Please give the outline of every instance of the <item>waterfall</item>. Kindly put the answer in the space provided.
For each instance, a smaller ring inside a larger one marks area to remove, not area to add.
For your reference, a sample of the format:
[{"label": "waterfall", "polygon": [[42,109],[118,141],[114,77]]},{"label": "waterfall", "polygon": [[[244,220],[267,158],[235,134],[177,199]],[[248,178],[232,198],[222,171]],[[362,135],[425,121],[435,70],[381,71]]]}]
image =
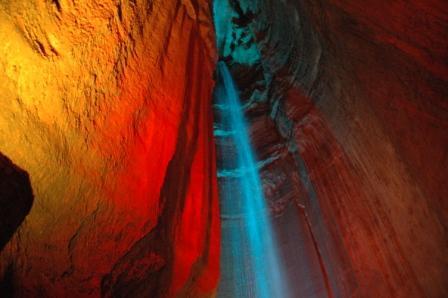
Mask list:
[{"label": "waterfall", "polygon": [[223,231],[222,236],[222,249],[221,268],[222,276],[218,292],[218,297],[235,297],[280,298],[289,297],[283,272],[284,265],[277,247],[277,243],[259,173],[259,166],[251,144],[251,140],[238,92],[232,77],[225,63],[220,61],[217,66],[218,74],[218,81],[215,93],[215,112],[216,116],[215,131],[218,153],[220,157],[218,176],[220,180],[220,194]]}]

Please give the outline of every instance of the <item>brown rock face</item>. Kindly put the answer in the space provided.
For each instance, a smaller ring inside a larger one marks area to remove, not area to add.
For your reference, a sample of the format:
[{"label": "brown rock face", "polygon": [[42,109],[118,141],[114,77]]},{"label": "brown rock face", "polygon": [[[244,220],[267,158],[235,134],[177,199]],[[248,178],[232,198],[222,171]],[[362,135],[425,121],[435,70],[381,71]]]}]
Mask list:
[{"label": "brown rock face", "polygon": [[[275,202],[294,201],[304,209],[302,228],[307,220],[328,281],[328,294],[341,297],[443,297],[448,295],[448,252],[446,227],[448,207],[445,200],[448,188],[443,185],[447,174],[448,123],[447,96],[447,44],[443,36],[447,31],[447,5],[442,1],[400,1],[392,3],[385,1],[327,1],[229,1],[234,24],[219,48],[223,59],[229,64],[248,108],[246,114],[251,120],[253,139],[259,158],[267,161],[277,156],[276,162],[261,169],[267,196],[277,211]],[[292,222],[285,219],[278,230],[288,230]],[[305,289],[310,283],[297,281],[294,286]],[[319,295],[317,286],[310,295]],[[306,255],[298,250],[295,257]]]}]

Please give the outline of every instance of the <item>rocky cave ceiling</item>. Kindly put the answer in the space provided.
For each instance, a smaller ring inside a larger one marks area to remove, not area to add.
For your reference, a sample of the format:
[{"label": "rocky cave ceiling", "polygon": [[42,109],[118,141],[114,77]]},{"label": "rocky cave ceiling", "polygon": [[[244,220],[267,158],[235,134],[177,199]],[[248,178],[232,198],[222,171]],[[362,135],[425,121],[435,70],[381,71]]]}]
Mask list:
[{"label": "rocky cave ceiling", "polygon": [[448,43],[448,6],[443,0],[411,1],[289,0],[128,0],[2,0],[0,8],[0,297],[226,297],[226,292],[218,292],[225,254],[225,207],[220,200],[227,179],[219,174],[227,154],[219,149],[226,143],[213,135],[218,118],[213,101],[217,60],[225,62],[237,85],[248,123],[248,134],[259,161],[262,186],[286,256],[292,262],[289,271],[298,294],[307,297],[448,297],[448,188],[446,182],[448,163]]}]

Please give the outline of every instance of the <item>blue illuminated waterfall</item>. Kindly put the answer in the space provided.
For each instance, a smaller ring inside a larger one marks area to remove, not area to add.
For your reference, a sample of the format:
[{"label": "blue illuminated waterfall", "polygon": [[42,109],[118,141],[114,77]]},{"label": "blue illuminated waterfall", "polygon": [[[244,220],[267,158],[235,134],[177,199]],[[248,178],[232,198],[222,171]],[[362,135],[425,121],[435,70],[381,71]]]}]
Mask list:
[{"label": "blue illuminated waterfall", "polygon": [[219,61],[218,68],[219,79],[215,92],[215,109],[216,113],[215,136],[220,157],[218,177],[221,187],[220,195],[223,231],[222,238],[223,243],[221,269],[222,275],[218,293],[219,297],[242,297],[280,298],[289,296],[286,285],[286,280],[282,275],[284,266],[277,248],[277,242],[273,230],[259,174],[257,161],[250,142],[250,137],[238,93],[230,73],[225,63]]}]

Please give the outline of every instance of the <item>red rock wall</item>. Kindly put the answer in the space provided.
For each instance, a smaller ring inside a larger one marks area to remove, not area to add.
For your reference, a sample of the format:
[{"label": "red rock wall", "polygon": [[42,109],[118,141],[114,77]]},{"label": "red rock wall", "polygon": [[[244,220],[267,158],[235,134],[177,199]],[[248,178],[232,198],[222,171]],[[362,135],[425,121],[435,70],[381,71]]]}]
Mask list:
[{"label": "red rock wall", "polygon": [[[269,200],[280,202],[294,192],[298,204],[303,206],[328,278],[331,295],[338,297],[442,297],[448,296],[448,252],[446,227],[448,207],[445,200],[448,188],[444,187],[444,179],[447,175],[448,122],[447,99],[447,43],[444,37],[447,31],[447,5],[442,1],[343,1],[333,0],[311,1],[242,1],[230,1],[236,15],[233,21],[244,28],[244,39],[235,33],[230,50],[224,52],[249,107],[247,115],[254,121],[255,147],[265,161],[274,156],[272,148],[264,145],[265,136],[273,127],[267,120],[264,126],[258,120],[262,113],[269,114],[281,136],[276,143],[286,146],[296,165],[283,168],[283,175],[294,182],[285,187],[290,191],[273,192]],[[245,64],[240,60],[243,42],[246,49],[255,44],[261,56],[258,61]],[[279,170],[271,166],[263,169],[266,176]],[[268,179],[267,183],[275,184],[275,179]],[[292,160],[284,155],[283,160]]]},{"label": "red rock wall", "polygon": [[321,72],[318,76],[320,95],[310,97],[319,102],[303,120],[303,124],[296,132],[296,140],[306,139],[307,143],[302,149],[302,155],[309,170],[324,216],[333,222],[329,226],[332,234],[341,241],[340,245],[345,248],[347,262],[354,274],[354,281],[346,288],[346,292],[356,296],[442,297],[447,295],[448,257],[446,232],[447,208],[445,200],[447,188],[442,186],[446,175],[448,135],[448,115],[444,101],[447,94],[446,42],[441,35],[448,28],[443,12],[448,8],[440,1],[422,4],[418,1],[390,3],[374,1],[358,4],[347,1],[322,1],[320,5],[308,4],[315,11],[312,20],[322,40]]},{"label": "red rock wall", "polygon": [[0,254],[0,271],[10,270],[17,297],[75,297],[122,296],[171,297],[180,293],[196,297],[212,295],[218,280],[219,232],[214,149],[212,138],[211,96],[215,60],[213,31],[208,3],[204,1],[19,1],[3,1],[0,6],[0,150],[29,173],[35,196],[34,206],[25,222]]}]

